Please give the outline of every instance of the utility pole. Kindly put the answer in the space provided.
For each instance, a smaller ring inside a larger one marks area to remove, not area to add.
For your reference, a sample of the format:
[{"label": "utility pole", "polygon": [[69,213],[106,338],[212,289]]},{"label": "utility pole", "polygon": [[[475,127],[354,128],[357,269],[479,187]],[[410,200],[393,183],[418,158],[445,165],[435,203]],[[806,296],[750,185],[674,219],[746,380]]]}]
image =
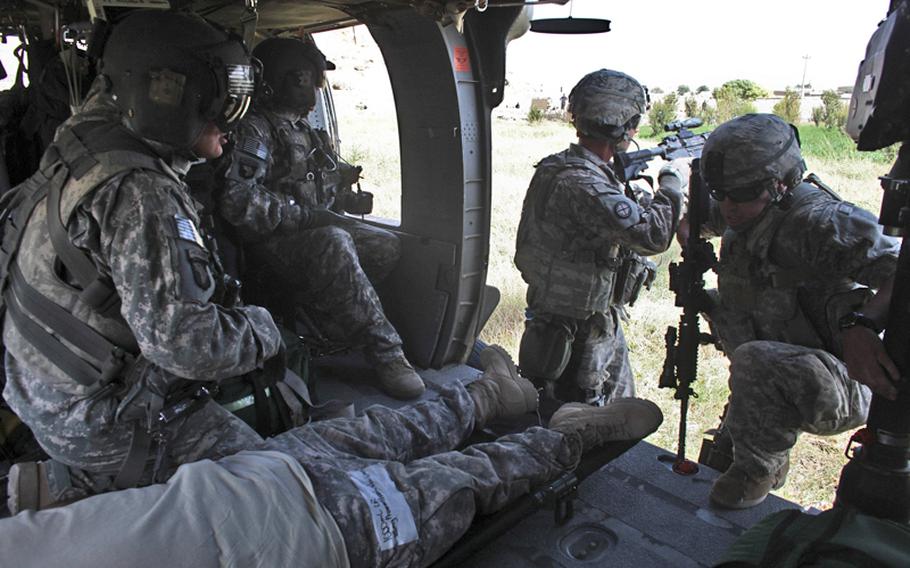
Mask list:
[{"label": "utility pole", "polygon": [[807,66],[810,56],[807,54],[803,56],[804,61],[804,65],[801,84],[800,85],[800,99],[804,98],[805,94],[805,85]]}]

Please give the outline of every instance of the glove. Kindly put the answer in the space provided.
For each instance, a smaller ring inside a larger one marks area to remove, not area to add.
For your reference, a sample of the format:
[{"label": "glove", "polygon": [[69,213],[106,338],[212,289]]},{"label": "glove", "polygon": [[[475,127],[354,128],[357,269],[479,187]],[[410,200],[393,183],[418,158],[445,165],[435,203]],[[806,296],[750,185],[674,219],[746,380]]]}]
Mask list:
[{"label": "glove", "polygon": [[662,177],[667,176],[673,176],[679,180],[679,191],[684,190],[688,185],[691,168],[692,157],[689,157],[675,159],[661,168],[658,175],[659,186]]}]

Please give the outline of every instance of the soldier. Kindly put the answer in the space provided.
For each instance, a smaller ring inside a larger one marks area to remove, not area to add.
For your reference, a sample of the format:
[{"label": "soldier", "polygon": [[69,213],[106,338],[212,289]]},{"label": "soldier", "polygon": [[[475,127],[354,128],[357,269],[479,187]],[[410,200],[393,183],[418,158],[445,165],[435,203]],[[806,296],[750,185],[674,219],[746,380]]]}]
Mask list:
[{"label": "soldier", "polygon": [[625,315],[624,307],[634,302],[642,286],[649,286],[656,267],[641,256],[659,253],[668,249],[680,218],[687,175],[672,165],[664,166],[659,175],[659,190],[648,207],[641,207],[614,174],[610,163],[615,153],[627,150],[649,101],[646,91],[636,80],[624,73],[603,69],[586,75],[569,93],[569,109],[579,139],[566,150],[543,159],[537,166],[525,199],[517,237],[516,264],[528,285],[526,326],[521,342],[519,364],[523,374],[536,380],[552,392],[556,383],[565,394],[556,394],[563,400],[580,400],[595,404],[634,394],[634,383],[620,321]]},{"label": "soldier", "polygon": [[360,418],[327,420],[291,430],[264,442],[258,451],[247,451],[215,462],[207,460],[181,467],[166,484],[103,495],[62,508],[0,520],[0,545],[6,562],[17,567],[125,565],[140,567],[232,565],[350,567],[431,565],[465,533],[475,516],[493,512],[575,467],[586,450],[614,441],[640,439],[657,429],[663,419],[657,405],[640,399],[623,399],[600,408],[578,403],[566,405],[551,417],[548,429],[538,427],[452,452],[473,431],[492,421],[531,411],[537,407],[537,389],[521,376],[503,350],[493,347],[481,353],[484,376],[466,387],[457,382],[438,388],[439,397],[397,410],[373,406]]},{"label": "soldier", "polygon": [[856,326],[878,330],[879,323],[861,313],[865,306],[877,306],[871,289],[890,290],[896,268],[897,242],[884,236],[873,215],[841,199],[812,174],[803,180],[806,167],[801,154],[797,129],[773,115],[751,114],[735,118],[716,129],[704,146],[700,170],[713,200],[713,233],[722,234],[717,290],[711,293],[714,302],[706,315],[730,360],[730,395],[721,438],[732,442],[732,464],[715,483],[709,497],[715,505],[730,508],[748,508],[763,501],[771,489],[783,486],[789,467],[789,451],[802,431],[829,436],[864,424],[871,396],[868,388],[851,378],[843,361],[843,345],[849,335],[865,342],[872,333],[854,334]]},{"label": "soldier", "polygon": [[390,395],[408,400],[424,393],[424,383],[404,356],[401,339],[386,317],[372,282],[381,282],[395,266],[400,255],[400,243],[394,234],[331,211],[351,206],[350,192],[339,194],[342,166],[337,155],[305,119],[316,103],[316,89],[322,87],[329,62],[313,43],[291,38],[270,38],[257,45],[252,54],[263,63],[263,82],[251,110],[236,131],[233,152],[228,156],[218,209],[248,253],[245,260],[280,276],[283,284],[316,321],[338,339],[352,340],[364,346],[364,353],[378,375],[378,386]]},{"label": "soldier", "polygon": [[39,172],[10,193],[13,222],[6,222],[3,251],[4,331],[6,383],[3,396],[53,460],[39,464],[18,464],[9,475],[11,509],[34,508],[111,489],[140,485],[167,478],[180,463],[228,455],[262,440],[253,430],[207,397],[213,383],[258,369],[272,361],[281,366],[279,333],[267,310],[254,306],[227,308],[218,303],[223,283],[216,258],[205,248],[197,227],[197,211],[181,178],[193,161],[220,156],[225,135],[246,111],[254,86],[248,52],[240,43],[196,16],[163,11],[137,11],[126,16],[112,31],[101,62],[101,72],[84,107],[59,129],[55,140],[44,155]]}]

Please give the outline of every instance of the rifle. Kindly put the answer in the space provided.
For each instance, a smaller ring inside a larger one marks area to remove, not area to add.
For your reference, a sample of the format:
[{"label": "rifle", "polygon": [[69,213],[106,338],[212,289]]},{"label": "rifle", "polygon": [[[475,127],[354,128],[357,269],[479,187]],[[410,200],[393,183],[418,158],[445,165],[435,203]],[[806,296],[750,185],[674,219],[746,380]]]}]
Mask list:
[{"label": "rifle", "polygon": [[714,342],[711,335],[699,330],[699,314],[708,307],[709,299],[705,291],[704,273],[713,267],[717,261],[711,243],[701,237],[701,229],[707,217],[709,204],[708,194],[701,178],[699,170],[699,159],[695,159],[691,166],[688,213],[689,231],[682,253],[682,262],[670,264],[670,288],[675,294],[675,305],[684,308],[678,328],[669,326],[665,335],[666,356],[658,387],[675,389],[674,398],[681,402],[678,450],[673,469],[677,474],[690,475],[698,471],[697,465],[685,458],[686,426],[689,398],[698,398],[691,385],[697,379],[698,346]]},{"label": "rifle", "polygon": [[656,147],[632,152],[619,152],[614,157],[613,167],[618,178],[624,183],[632,180],[646,178],[642,174],[651,160],[658,157],[668,160],[684,157],[699,158],[703,147],[710,133],[695,134],[688,129],[703,125],[703,121],[699,118],[688,118],[683,120],[676,120],[664,125],[664,131],[676,133],[664,137]]}]

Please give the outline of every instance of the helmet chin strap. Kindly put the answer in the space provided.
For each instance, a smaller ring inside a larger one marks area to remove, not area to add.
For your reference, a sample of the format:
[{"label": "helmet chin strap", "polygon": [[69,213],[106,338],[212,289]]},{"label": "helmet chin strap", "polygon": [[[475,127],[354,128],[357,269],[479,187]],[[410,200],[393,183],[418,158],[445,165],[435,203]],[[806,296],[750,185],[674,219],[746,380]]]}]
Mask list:
[{"label": "helmet chin strap", "polygon": [[783,191],[779,190],[777,184],[782,182],[776,182],[773,187],[772,187],[767,190],[771,198],[770,206],[771,205],[785,211],[789,209],[792,205],[792,191],[788,188],[784,189]]}]

